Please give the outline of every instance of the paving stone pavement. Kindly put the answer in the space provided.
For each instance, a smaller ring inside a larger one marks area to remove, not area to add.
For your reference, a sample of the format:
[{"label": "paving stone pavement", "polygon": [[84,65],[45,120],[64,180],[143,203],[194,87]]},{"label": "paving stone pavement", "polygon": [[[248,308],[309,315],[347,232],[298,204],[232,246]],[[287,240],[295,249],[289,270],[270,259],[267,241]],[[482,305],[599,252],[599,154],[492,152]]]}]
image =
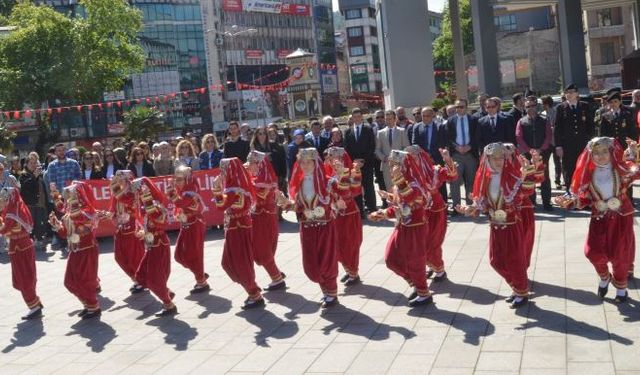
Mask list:
[{"label": "paving stone pavement", "polygon": [[[173,319],[153,317],[162,305],[149,293],[132,296],[127,292],[131,283],[114,262],[111,239],[101,241],[100,272],[103,315],[100,321],[80,321],[74,315],[81,306],[63,286],[65,261],[58,252],[39,253],[37,265],[39,279],[38,290],[46,309],[42,321],[20,322],[25,309],[18,292],[12,289],[8,256],[0,253],[0,374],[184,374],[260,373],[277,374],[323,373],[376,374],[599,374],[640,374],[640,279],[630,283],[630,304],[616,307],[610,296],[602,303],[595,294],[597,276],[581,251],[589,220],[586,212],[563,213],[557,210],[552,214],[537,214],[536,241],[530,274],[533,296],[530,306],[514,312],[502,301],[511,291],[489,265],[487,248],[489,229],[486,222],[455,218],[450,223],[443,251],[450,281],[433,286],[435,305],[409,310],[405,297],[410,291],[405,282],[386,268],[383,260],[384,248],[393,224],[365,225],[361,259],[362,284],[346,291],[340,286],[340,307],[322,312],[316,302],[321,297],[319,287],[307,280],[302,270],[298,232],[291,213],[282,225],[276,262],[287,275],[288,290],[264,294],[268,304],[264,310],[244,312],[240,308],[245,296],[240,286],[231,282],[221,268],[222,231],[208,230],[206,246],[206,269],[211,276],[212,292],[208,295],[188,296],[193,280],[191,274],[174,261],[169,285],[175,292],[179,314]],[[270,282],[263,269],[256,269],[260,285]]]}]

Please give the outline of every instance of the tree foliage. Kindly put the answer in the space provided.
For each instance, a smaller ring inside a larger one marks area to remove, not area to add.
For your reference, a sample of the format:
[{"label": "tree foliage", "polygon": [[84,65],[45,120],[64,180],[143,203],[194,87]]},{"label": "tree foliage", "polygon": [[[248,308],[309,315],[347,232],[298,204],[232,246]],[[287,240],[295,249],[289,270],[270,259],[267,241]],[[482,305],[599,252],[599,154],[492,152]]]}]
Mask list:
[{"label": "tree foliage", "polygon": [[141,106],[133,108],[124,114],[124,134],[126,138],[139,141],[147,141],[154,140],[159,133],[169,129],[164,118],[164,113],[156,108]]},{"label": "tree foliage", "polygon": [[[18,27],[8,35],[0,39],[0,108],[11,109],[21,109],[25,104],[38,109],[44,104],[54,105],[81,103],[101,100],[103,92],[121,89],[130,74],[141,70],[144,64],[145,55],[136,37],[142,26],[141,12],[123,0],[80,0],[78,16],[74,17],[57,12],[52,7],[35,5],[27,1],[14,5],[7,24]],[[36,120],[40,130],[40,141],[49,137],[47,119],[37,116]]]},{"label": "tree foliage", "polygon": [[9,128],[6,123],[0,121],[0,152],[7,156],[12,150],[13,148],[13,141],[16,137],[16,133]]},{"label": "tree foliage", "polygon": [[[443,18],[441,26],[441,33],[438,38],[434,41],[434,51],[433,49],[434,64],[437,68],[447,70],[453,70],[454,66],[454,60],[453,41],[451,27],[451,18],[448,6],[445,6],[443,13]],[[462,34],[464,55],[470,53],[474,50],[473,31],[470,0],[459,0],[460,23]]]}]

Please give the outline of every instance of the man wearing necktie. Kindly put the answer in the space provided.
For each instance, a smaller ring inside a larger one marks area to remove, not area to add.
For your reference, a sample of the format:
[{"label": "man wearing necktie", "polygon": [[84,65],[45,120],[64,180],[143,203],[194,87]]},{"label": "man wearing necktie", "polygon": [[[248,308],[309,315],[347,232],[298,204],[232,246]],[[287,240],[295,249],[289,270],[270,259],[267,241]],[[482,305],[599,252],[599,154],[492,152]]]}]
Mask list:
[{"label": "man wearing necktie", "polygon": [[321,136],[322,126],[320,122],[316,119],[312,119],[310,124],[311,130],[306,136],[306,141],[314,146],[322,158],[324,156],[324,152],[328,146],[330,140],[327,138]]},{"label": "man wearing necktie", "polygon": [[344,148],[353,160],[361,159],[364,163],[361,169],[362,175],[362,186],[364,194],[354,198],[360,209],[361,214],[364,218],[367,211],[373,212],[377,211],[376,196],[373,181],[375,158],[376,139],[372,128],[363,119],[362,111],[358,108],[353,108],[351,117],[354,125],[346,131],[344,139]]},{"label": "man wearing necktie", "polygon": [[494,97],[487,99],[486,109],[488,114],[477,121],[476,144],[478,150],[482,151],[486,145],[497,142],[506,143],[515,143],[515,123],[512,117],[504,114],[500,112],[501,98]]},{"label": "man wearing necktie", "polygon": [[626,106],[622,105],[621,100],[621,96],[619,92],[613,92],[605,98],[610,109],[600,116],[598,125],[600,136],[612,137],[617,139],[623,148],[627,148],[626,139],[627,137],[637,141],[638,135],[638,131],[636,122],[632,115],[632,111]]},{"label": "man wearing necktie", "polygon": [[[478,153],[475,141],[476,137],[476,119],[467,113],[467,109],[468,103],[466,99],[460,99],[455,102],[456,110],[456,114],[448,119],[446,125],[448,140],[448,145],[452,159],[456,162],[457,166],[458,179],[451,182],[450,186],[453,208],[461,203],[461,195],[460,188],[464,183],[466,205],[472,204],[468,194],[472,191],[475,176],[478,165]],[[491,129],[495,132],[495,121]],[[452,214],[457,215],[454,209]]]},{"label": "man wearing necktie", "polygon": [[393,186],[388,159],[392,150],[398,150],[402,151],[409,145],[406,130],[397,126],[397,117],[395,111],[391,110],[385,111],[385,120],[387,127],[378,131],[375,149],[375,154],[381,162],[381,168],[386,187],[389,189]]},{"label": "man wearing necktie", "polygon": [[570,84],[564,90],[566,101],[557,106],[556,113],[554,135],[556,146],[555,152],[562,160],[564,178],[567,194],[569,191],[570,187],[576,165],[577,159],[588,143],[595,135],[594,114],[587,103],[579,100],[579,96],[577,88],[574,84]]}]

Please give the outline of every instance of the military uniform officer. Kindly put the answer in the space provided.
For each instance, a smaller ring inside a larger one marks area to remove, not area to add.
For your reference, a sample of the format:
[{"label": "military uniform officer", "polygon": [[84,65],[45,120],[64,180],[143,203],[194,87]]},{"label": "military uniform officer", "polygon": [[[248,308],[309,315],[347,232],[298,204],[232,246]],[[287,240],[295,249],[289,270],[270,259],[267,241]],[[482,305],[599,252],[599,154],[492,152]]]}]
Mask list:
[{"label": "military uniform officer", "polygon": [[556,144],[556,155],[562,159],[564,179],[566,183],[566,190],[568,193],[570,187],[577,160],[580,154],[584,149],[590,139],[594,136],[595,130],[593,113],[586,102],[580,101],[577,89],[574,84],[569,84],[564,91],[567,100],[557,107],[554,133]]},{"label": "military uniform officer", "polygon": [[632,112],[628,107],[621,104],[621,96],[619,92],[612,92],[606,99],[609,106],[608,110],[603,112],[600,117],[598,124],[601,136],[612,137],[617,139],[622,146],[626,148],[626,138],[630,138],[637,141],[638,131]]}]

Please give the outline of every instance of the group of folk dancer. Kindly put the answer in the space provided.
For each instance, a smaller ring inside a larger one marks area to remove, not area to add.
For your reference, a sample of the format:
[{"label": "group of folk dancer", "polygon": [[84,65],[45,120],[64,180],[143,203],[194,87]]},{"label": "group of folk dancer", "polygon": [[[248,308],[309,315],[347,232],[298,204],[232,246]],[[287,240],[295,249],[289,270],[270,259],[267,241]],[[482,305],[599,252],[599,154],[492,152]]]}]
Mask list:
[{"label": "group of folk dancer", "polygon": [[[98,267],[99,251],[95,233],[98,220],[113,220],[117,226],[114,241],[116,262],[134,283],[130,290],[134,294],[148,289],[163,303],[163,309],[156,316],[169,316],[177,313],[173,292],[167,286],[171,265],[170,242],[165,230],[170,217],[169,206],[182,226],[175,247],[175,260],[194,274],[195,284],[190,294],[210,291],[204,267],[204,207],[210,203],[225,213],[225,229],[222,267],[232,280],[240,284],[248,294],[242,309],[263,307],[265,303],[256,280],[254,264],[264,267],[271,279],[266,291],[285,290],[285,274],[276,266],[275,256],[278,239],[278,209],[294,210],[299,220],[303,268],[309,279],[320,285],[322,309],[338,304],[338,262],[346,272],[340,281],[348,288],[361,282],[358,270],[362,233],[361,215],[354,199],[361,191],[361,160],[352,160],[342,147],[330,147],[322,158],[314,147],[299,150],[288,189],[289,199],[278,188],[278,181],[267,154],[252,150],[245,165],[237,158],[223,159],[213,185],[213,202],[204,202],[199,193],[200,188],[189,167],[179,167],[164,193],[147,178],[134,178],[130,171],[118,171],[110,185],[112,196],[109,211],[97,211],[90,185],[76,180],[61,191],[51,190],[56,210],[49,216],[50,223],[59,236],[68,240],[69,250],[64,285],[84,305],[79,317],[86,320],[100,316]],[[445,165],[436,165],[429,154],[416,145],[393,151],[389,160],[393,184],[391,191],[380,191],[380,195],[390,203],[388,208],[368,214],[371,221],[395,219],[395,227],[387,243],[384,258],[387,266],[413,288],[407,304],[413,307],[431,304],[434,300],[426,283],[443,281],[446,277],[442,251],[447,225],[446,201],[439,193],[440,186],[457,178],[456,166],[446,149],[439,150]],[[599,276],[598,295],[604,299],[611,282],[616,289],[615,301],[622,304],[628,299],[627,280],[632,271],[635,249],[632,203],[626,194],[633,181],[640,178],[638,145],[629,139],[626,150],[614,138],[600,137],[590,141],[579,158],[571,186],[571,194],[557,197],[554,203],[567,209],[591,207],[591,220],[584,250]],[[472,190],[473,205],[456,207],[457,211],[468,216],[488,215],[490,226],[490,264],[513,290],[507,301],[512,309],[526,306],[529,296],[527,270],[530,264],[535,232],[534,206],[530,198],[537,184],[543,181],[545,167],[539,154],[532,152],[530,160],[520,154],[512,144],[494,143],[485,146]],[[41,318],[43,305],[36,292],[36,272],[34,246],[30,237],[32,218],[18,191],[12,187],[0,190],[0,232],[10,240],[9,255],[11,259],[13,286],[21,292],[29,310],[23,319]]]}]

